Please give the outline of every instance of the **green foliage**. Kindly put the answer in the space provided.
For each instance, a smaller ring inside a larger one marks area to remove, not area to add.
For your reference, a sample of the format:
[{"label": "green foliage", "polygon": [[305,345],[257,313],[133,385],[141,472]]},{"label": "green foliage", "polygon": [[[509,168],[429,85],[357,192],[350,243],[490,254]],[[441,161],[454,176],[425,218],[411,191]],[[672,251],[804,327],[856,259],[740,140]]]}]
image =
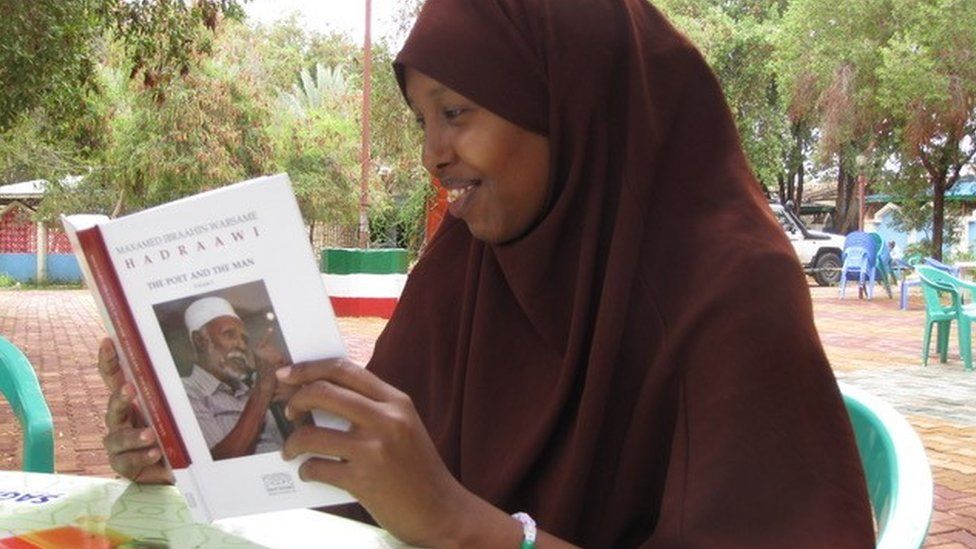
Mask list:
[{"label": "green foliage", "polygon": [[358,171],[359,129],[348,103],[349,91],[339,67],[327,69],[318,65],[313,78],[307,70],[303,70],[301,86],[296,84],[291,92],[284,92],[279,95],[277,113],[271,129],[277,168],[290,174],[304,217],[313,224],[318,221],[329,223],[348,224],[354,223],[358,201],[355,183]]},{"label": "green foliage", "polygon": [[[373,72],[371,103],[372,147],[374,164],[382,175],[371,190],[370,231],[374,242],[384,246],[407,247],[413,253],[418,253],[424,237],[426,208],[434,192],[429,176],[421,164],[422,134],[402,95],[392,70],[383,69]],[[386,45],[381,45],[374,49],[373,66],[384,68],[391,66],[394,56]]]},{"label": "green foliage", "polygon": [[106,20],[108,0],[6,0],[0,4],[0,132],[7,130],[18,122],[19,116],[45,104],[55,115],[65,108],[74,109],[78,101],[92,85],[94,70],[97,60],[97,38],[101,33]]},{"label": "green foliage", "polygon": [[783,7],[783,2],[695,0],[666,0],[655,3],[701,50],[718,77],[736,122],[745,152],[759,181],[768,187],[774,185],[783,172],[783,158],[788,154],[791,138],[784,104],[778,87],[772,59],[774,48],[772,37]]},{"label": "green foliage", "polygon": [[892,134],[899,144],[896,158],[900,163],[925,176],[916,178],[926,183],[936,205],[932,212],[932,245],[937,258],[944,242],[953,242],[956,225],[951,207],[942,208],[942,199],[976,154],[976,34],[976,11],[970,2],[959,0],[892,0],[892,18],[900,23],[894,34],[881,51],[881,63],[878,69],[879,86],[878,100],[893,124]]},{"label": "green foliage", "polygon": [[0,288],[11,288],[19,286],[19,282],[8,274],[6,273],[0,272]]},{"label": "green foliage", "polygon": [[[97,210],[115,215],[153,205],[266,172],[270,166],[271,146],[264,129],[270,115],[251,79],[215,60],[204,60],[194,72],[150,90],[127,79],[124,61],[115,59],[116,66],[105,67],[106,94],[112,104],[109,137],[100,162],[85,179],[77,194],[96,198],[101,203]],[[65,210],[78,203],[78,198],[66,193],[62,196],[50,196],[50,210]]]},{"label": "green foliage", "polygon": [[[56,181],[71,174],[80,173],[84,166],[79,160],[76,152],[70,143],[60,142],[43,133],[43,122],[34,117],[21,116],[16,124],[0,136],[0,182],[9,183],[37,179],[46,179],[50,181]],[[38,113],[35,117],[42,117],[43,113]]]},{"label": "green foliage", "polygon": [[819,143],[824,154],[836,154],[845,144],[869,138],[883,118],[877,100],[877,80],[875,74],[881,60],[880,48],[893,33],[889,0],[860,0],[856,2],[836,2],[832,0],[793,0],[786,11],[778,31],[775,64],[792,116],[796,119],[806,117],[816,118],[822,135]]},{"label": "green foliage", "polygon": [[198,58],[212,52],[212,31],[216,30],[220,21],[226,17],[240,20],[244,16],[239,0],[132,0],[112,4],[110,11],[119,41],[123,46],[132,64],[130,78],[140,78],[147,89],[164,87],[178,76],[188,74]]},{"label": "green foliage", "polygon": [[305,118],[310,112],[327,108],[333,108],[337,110],[348,104],[353,100],[349,83],[344,74],[341,66],[326,67],[320,63],[315,66],[314,73],[305,68],[301,70],[298,83],[293,84],[290,92],[284,92],[279,95],[278,107],[288,112],[290,116],[297,118]]},{"label": "green foliage", "polygon": [[976,33],[976,11],[970,2],[959,0],[932,0],[908,2],[901,0],[895,3],[895,17],[904,22],[881,53],[879,101],[899,124],[895,127],[907,157],[932,162],[931,171],[952,169],[971,160],[976,143],[966,148],[965,137],[976,138]]}]

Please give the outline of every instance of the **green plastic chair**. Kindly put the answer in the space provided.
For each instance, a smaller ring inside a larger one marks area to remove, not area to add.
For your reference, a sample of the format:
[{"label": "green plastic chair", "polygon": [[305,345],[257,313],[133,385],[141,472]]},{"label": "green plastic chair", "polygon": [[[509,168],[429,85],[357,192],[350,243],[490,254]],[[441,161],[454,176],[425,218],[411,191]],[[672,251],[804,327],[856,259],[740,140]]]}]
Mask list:
[{"label": "green plastic chair", "polygon": [[893,272],[889,250],[881,235],[875,232],[868,233],[875,242],[877,247],[876,266],[881,281],[889,298],[893,298],[890,280],[898,283]]},{"label": "green plastic chair", "polygon": [[877,529],[877,549],[922,548],[929,527],[933,506],[933,484],[931,470],[920,438],[903,416],[883,400],[854,386],[838,383],[853,427],[859,453],[864,471]]},{"label": "green plastic chair", "polygon": [[0,337],[0,390],[11,406],[22,427],[24,434],[22,470],[26,471],[49,473],[54,472],[54,444],[52,416],[42,393],[34,370],[25,355],[5,338]]},{"label": "green plastic chair", "polygon": [[[972,371],[972,324],[976,317],[976,284],[958,278],[936,267],[921,265],[916,268],[922,284],[926,305],[926,326],[923,342],[923,365],[927,365],[927,361],[932,323],[938,323],[938,346],[941,362],[946,362],[948,345],[949,321],[956,320],[958,324],[960,353],[967,371]],[[950,299],[949,304],[943,304],[942,295],[948,295]],[[968,292],[969,304],[964,304],[964,295]]]}]

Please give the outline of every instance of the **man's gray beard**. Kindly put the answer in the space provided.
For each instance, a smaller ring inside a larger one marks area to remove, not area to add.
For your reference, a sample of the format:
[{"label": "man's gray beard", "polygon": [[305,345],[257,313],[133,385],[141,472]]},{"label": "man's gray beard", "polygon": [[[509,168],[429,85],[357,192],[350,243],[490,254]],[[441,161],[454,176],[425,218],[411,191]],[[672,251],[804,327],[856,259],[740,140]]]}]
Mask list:
[{"label": "man's gray beard", "polygon": [[224,363],[231,362],[236,367],[229,372],[240,380],[246,379],[255,369],[253,362],[248,355],[240,351],[233,350],[224,355]]}]

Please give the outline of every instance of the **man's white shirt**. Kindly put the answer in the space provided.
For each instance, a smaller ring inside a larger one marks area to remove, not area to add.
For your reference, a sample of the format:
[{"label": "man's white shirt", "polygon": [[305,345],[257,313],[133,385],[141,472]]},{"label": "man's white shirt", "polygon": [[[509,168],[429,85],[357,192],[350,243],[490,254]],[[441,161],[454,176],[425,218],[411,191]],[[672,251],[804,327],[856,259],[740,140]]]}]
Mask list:
[{"label": "man's white shirt", "polygon": [[[181,379],[207,445],[211,449],[228,435],[238,422],[246,404],[251,390],[242,383],[237,391],[201,367],[194,365],[191,375]],[[281,450],[283,443],[283,438],[270,411],[266,411],[264,425],[255,449],[254,454],[258,454]]]}]

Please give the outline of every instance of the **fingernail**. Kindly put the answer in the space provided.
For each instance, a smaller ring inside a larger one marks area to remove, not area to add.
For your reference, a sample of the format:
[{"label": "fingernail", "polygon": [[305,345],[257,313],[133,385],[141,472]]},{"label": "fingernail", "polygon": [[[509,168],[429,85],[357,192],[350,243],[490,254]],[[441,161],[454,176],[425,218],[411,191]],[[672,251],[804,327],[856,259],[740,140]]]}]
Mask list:
[{"label": "fingernail", "polygon": [[292,368],[291,366],[287,366],[276,369],[276,375],[278,379],[285,379],[291,374]]},{"label": "fingernail", "polygon": [[127,384],[122,387],[121,392],[125,400],[131,400],[134,395],[134,389],[129,385]]},{"label": "fingernail", "polygon": [[152,440],[152,431],[149,429],[144,429],[140,434],[139,436],[140,440],[145,441],[143,442],[148,442]]},{"label": "fingernail", "polygon": [[161,457],[160,452],[158,449],[152,448],[154,449],[150,449],[147,455],[152,460],[156,460],[160,458]]}]

